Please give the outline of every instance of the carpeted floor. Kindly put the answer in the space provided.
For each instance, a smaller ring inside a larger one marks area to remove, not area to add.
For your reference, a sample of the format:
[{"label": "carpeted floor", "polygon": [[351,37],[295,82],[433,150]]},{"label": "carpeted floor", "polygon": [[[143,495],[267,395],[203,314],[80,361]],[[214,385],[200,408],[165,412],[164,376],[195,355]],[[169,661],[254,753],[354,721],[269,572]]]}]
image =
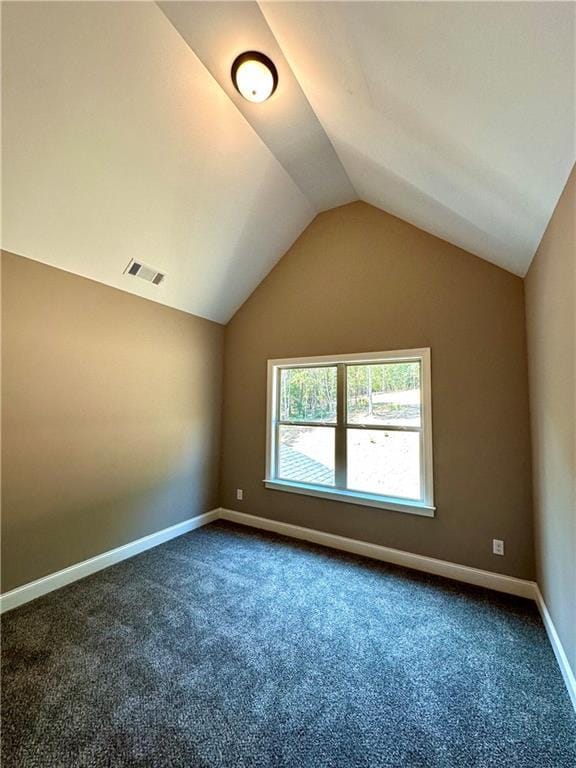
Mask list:
[{"label": "carpeted floor", "polygon": [[2,768],[48,768],[136,766],[182,768],[441,768],[573,768],[576,764],[576,719],[538,613],[533,603],[224,523],[215,523],[10,612],[3,617],[3,679]]}]

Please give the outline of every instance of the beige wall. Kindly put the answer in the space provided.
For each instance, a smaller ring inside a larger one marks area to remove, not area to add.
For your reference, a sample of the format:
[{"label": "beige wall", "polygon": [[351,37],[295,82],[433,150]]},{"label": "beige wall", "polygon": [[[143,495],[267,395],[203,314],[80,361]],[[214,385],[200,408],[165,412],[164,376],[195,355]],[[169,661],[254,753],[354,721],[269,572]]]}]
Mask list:
[{"label": "beige wall", "polygon": [[576,673],[576,309],[576,169],[573,170],[526,278],[526,314],[527,318],[533,457],[534,500],[537,577],[543,596],[574,672]]},{"label": "beige wall", "polygon": [[[12,254],[3,254],[3,591],[220,505],[524,578],[533,578],[530,472],[523,290],[522,280],[366,204],[356,203],[319,215],[226,328],[224,431],[221,494],[218,477],[223,327]],[[435,487],[438,516],[430,519],[264,489],[266,359],[276,357],[369,351],[424,346],[432,347]],[[506,557],[491,555],[491,538],[505,538]],[[244,488],[245,502],[236,502],[235,488]]]},{"label": "beige wall", "polygon": [[216,324],[6,252],[2,257],[3,378],[2,383],[3,448],[2,587],[4,591],[218,506],[223,326]]},{"label": "beige wall", "polygon": [[[222,506],[524,578],[533,578],[533,554],[528,405],[523,280],[364,203],[354,203],[319,215],[234,317],[225,332],[224,450],[222,492]],[[268,358],[360,352],[429,346],[432,351],[435,492],[438,515],[433,519],[268,490],[262,484],[265,470],[266,362]],[[491,555],[491,538],[503,538],[506,543],[506,557]],[[235,488],[244,488],[244,502],[236,501]]]}]

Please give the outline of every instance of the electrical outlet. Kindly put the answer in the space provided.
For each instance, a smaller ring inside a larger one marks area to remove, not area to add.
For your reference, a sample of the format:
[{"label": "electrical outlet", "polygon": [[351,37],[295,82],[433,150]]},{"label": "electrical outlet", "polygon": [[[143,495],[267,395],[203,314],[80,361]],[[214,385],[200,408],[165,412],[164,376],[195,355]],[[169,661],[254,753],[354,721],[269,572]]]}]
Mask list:
[{"label": "electrical outlet", "polygon": [[504,541],[502,540],[493,539],[493,554],[503,556],[504,554]]},{"label": "electrical outlet", "polygon": [[243,490],[241,489],[237,489],[236,494],[236,499],[242,501],[243,499]]}]

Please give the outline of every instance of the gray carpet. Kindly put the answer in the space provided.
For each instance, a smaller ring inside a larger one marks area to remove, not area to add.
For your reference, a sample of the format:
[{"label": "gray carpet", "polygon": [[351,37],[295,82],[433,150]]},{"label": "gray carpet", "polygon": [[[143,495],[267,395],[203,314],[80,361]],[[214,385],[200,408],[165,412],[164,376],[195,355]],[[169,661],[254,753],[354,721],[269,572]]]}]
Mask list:
[{"label": "gray carpet", "polygon": [[533,603],[221,522],[173,541],[6,614],[3,618],[3,768],[102,767],[120,766],[229,768],[438,768],[573,768],[576,764],[576,720],[539,616]]}]

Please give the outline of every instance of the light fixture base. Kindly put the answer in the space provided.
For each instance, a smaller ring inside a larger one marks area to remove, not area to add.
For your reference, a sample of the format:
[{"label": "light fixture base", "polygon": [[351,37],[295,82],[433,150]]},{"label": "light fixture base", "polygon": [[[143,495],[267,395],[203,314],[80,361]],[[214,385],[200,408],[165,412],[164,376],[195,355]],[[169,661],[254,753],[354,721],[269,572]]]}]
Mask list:
[{"label": "light fixture base", "polygon": [[[245,99],[254,103],[260,103],[270,98],[276,90],[278,83],[278,73],[276,67],[270,58],[261,52],[255,51],[247,51],[237,56],[232,65],[231,72],[231,78],[235,88]],[[269,82],[264,86],[263,91],[259,93],[259,88],[260,84],[256,83],[252,85],[247,82],[241,82],[241,68],[253,63],[260,65],[267,70],[270,78]]]}]

